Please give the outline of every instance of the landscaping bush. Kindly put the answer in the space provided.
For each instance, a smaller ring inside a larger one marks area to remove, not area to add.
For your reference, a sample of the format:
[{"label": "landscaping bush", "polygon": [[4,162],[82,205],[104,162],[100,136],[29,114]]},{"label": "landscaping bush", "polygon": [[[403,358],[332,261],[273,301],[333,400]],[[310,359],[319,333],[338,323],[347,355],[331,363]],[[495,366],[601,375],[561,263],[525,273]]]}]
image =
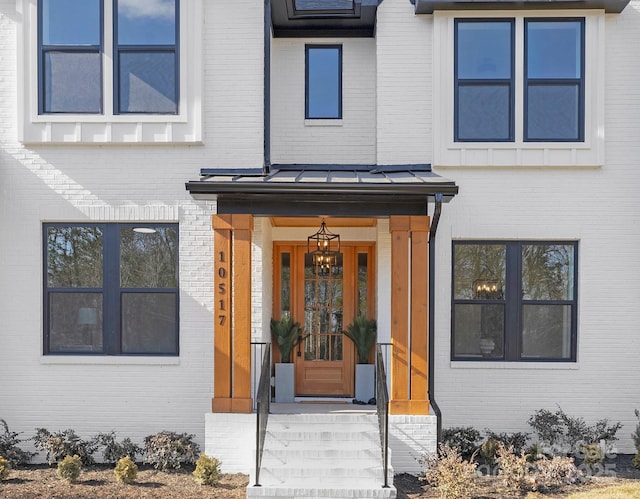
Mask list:
[{"label": "landscaping bush", "polygon": [[457,499],[463,497],[472,497],[475,493],[477,489],[476,481],[477,477],[476,469],[477,465],[473,460],[475,456],[472,454],[470,461],[464,460],[458,448],[450,446],[446,444],[440,444],[438,455],[425,455],[422,462],[426,465],[425,476],[425,480],[431,485],[435,487],[437,492],[442,499]]},{"label": "landscaping bush", "polygon": [[575,466],[573,458],[561,456],[555,456],[550,459],[546,457],[535,462],[535,473],[534,477],[535,483],[535,489],[541,491],[549,491],[565,485],[571,485],[584,481],[585,475]]},{"label": "landscaping bush", "polygon": [[584,457],[582,462],[586,465],[590,465],[603,463],[605,458],[605,451],[599,443],[594,443],[590,444],[585,444],[582,446],[582,450]]},{"label": "landscaping bush", "polygon": [[33,453],[27,452],[19,448],[19,444],[27,440],[19,438],[20,433],[10,431],[5,419],[0,419],[0,424],[3,428],[3,432],[0,436],[0,456],[2,456],[9,461],[12,466],[17,466],[29,463],[35,454]]},{"label": "landscaping bush", "polygon": [[0,455],[0,481],[1,481],[5,480],[8,476],[11,468],[11,464],[9,460]]},{"label": "landscaping bush", "polygon": [[519,492],[530,491],[549,491],[565,485],[575,484],[583,480],[584,476],[575,465],[572,458],[560,456],[556,456],[550,459],[542,456],[533,463],[529,462],[523,449],[519,455],[513,452],[513,447],[508,448],[499,443],[497,454],[497,460],[499,467],[499,475],[503,481],[503,485],[511,491]]},{"label": "landscaping bush", "polygon": [[169,469],[179,469],[184,464],[194,464],[199,453],[199,445],[193,441],[194,435],[180,434],[164,431],[154,435],[146,436],[145,441],[144,453],[146,463],[153,464],[156,469],[166,470]]},{"label": "landscaping bush", "polygon": [[497,451],[501,443],[506,448],[512,448],[512,452],[517,455],[521,454],[524,450],[529,437],[528,433],[521,432],[507,433],[496,433],[488,429],[486,430],[487,438],[480,447],[478,455],[481,463],[486,465],[493,466],[497,463]]},{"label": "landscaping bush", "polygon": [[636,408],[634,412],[638,422],[636,425],[635,431],[631,434],[633,440],[637,451],[632,461],[633,466],[640,469],[640,411]]},{"label": "landscaping bush", "polygon": [[527,457],[523,449],[519,454],[515,454],[512,446],[507,448],[502,442],[497,443],[496,458],[499,468],[498,475],[502,480],[503,485],[509,490],[519,491],[534,490],[532,474],[533,466],[527,459]]},{"label": "landscaping bush", "polygon": [[114,432],[102,433],[96,436],[96,440],[99,446],[103,448],[102,453],[105,464],[106,463],[116,464],[121,458],[129,457],[135,462],[137,455],[142,455],[143,449],[139,446],[133,443],[129,438],[125,438],[122,442],[118,442]]},{"label": "landscaping bush", "polygon": [[59,461],[67,456],[78,456],[83,465],[91,465],[95,462],[92,456],[98,448],[98,442],[94,439],[87,441],[80,438],[72,429],[68,429],[61,432],[51,433],[47,430],[43,428],[36,428],[36,434],[33,438],[35,447],[42,451],[46,451],[47,455],[47,460],[50,465]]},{"label": "landscaping bush", "polygon": [[128,457],[123,457],[118,460],[114,470],[114,474],[117,481],[127,484],[133,483],[137,477],[138,467],[134,461],[130,457],[126,456]]},{"label": "landscaping bush", "polygon": [[602,419],[590,426],[581,417],[570,417],[559,407],[555,413],[544,409],[538,410],[530,417],[528,422],[537,435],[540,443],[545,447],[545,453],[559,454],[563,455],[572,454],[579,454],[582,445],[596,443],[603,439],[608,445],[617,439],[616,434],[621,427],[621,423],[610,424],[608,419]]},{"label": "landscaping bush", "polygon": [[482,438],[481,433],[472,427],[454,427],[442,430],[442,443],[452,448],[457,449],[463,460],[470,460],[472,455],[477,452]]},{"label": "landscaping bush", "polygon": [[196,463],[196,467],[193,473],[196,481],[201,485],[205,485],[212,486],[217,484],[219,478],[221,462],[214,457],[210,457],[203,453],[200,456]]},{"label": "landscaping bush", "polygon": [[79,477],[82,465],[82,459],[77,455],[70,456],[68,455],[57,465],[57,474],[61,479],[65,480],[70,483],[74,482]]}]

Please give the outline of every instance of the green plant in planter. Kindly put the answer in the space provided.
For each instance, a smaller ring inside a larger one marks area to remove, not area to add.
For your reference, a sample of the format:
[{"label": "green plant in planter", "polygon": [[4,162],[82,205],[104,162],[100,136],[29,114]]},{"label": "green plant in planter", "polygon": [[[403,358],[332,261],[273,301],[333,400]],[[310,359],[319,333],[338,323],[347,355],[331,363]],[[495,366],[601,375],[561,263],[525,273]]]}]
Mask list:
[{"label": "green plant in planter", "polygon": [[294,322],[290,316],[288,317],[284,317],[279,320],[271,319],[270,327],[272,335],[274,336],[279,348],[281,360],[282,363],[291,363],[291,353],[294,347],[299,343],[304,340],[303,330],[298,322]]},{"label": "green plant in planter", "polygon": [[367,364],[372,345],[375,343],[377,335],[377,325],[375,319],[368,319],[362,316],[354,318],[353,322],[347,326],[347,330],[342,333],[352,340],[357,350],[358,362],[360,364]]}]

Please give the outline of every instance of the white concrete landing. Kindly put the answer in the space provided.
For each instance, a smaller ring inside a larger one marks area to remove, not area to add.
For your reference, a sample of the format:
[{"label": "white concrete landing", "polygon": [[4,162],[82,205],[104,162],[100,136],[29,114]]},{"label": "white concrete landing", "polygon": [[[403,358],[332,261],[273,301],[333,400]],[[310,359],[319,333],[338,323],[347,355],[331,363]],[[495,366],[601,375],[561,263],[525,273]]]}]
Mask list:
[{"label": "white concrete landing", "polygon": [[268,421],[267,432],[258,487],[254,486],[255,478],[252,474],[247,493],[248,498],[257,497],[265,499],[304,498],[396,498],[396,490],[393,486],[393,471],[390,467],[388,476],[390,487],[384,488],[382,457],[377,416],[373,407],[338,404],[296,404],[291,409],[281,404],[274,404]]}]

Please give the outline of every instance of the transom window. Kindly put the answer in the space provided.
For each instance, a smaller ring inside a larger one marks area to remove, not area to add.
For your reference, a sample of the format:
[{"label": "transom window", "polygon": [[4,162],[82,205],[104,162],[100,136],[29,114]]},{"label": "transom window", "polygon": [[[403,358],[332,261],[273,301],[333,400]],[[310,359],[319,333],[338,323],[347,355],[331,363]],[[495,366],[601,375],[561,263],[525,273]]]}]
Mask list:
[{"label": "transom window", "polygon": [[342,119],[342,45],[307,45],[305,49],[305,81],[306,85],[305,100],[305,119]]},{"label": "transom window", "polygon": [[137,113],[178,114],[178,0],[160,0],[154,3],[126,0],[113,0],[112,8],[105,12],[105,0],[38,0],[39,82],[39,113],[81,113],[100,114],[104,112],[103,86],[105,57],[104,30],[113,30],[113,65],[114,83],[107,82],[106,88],[113,88],[114,114]]},{"label": "transom window", "polygon": [[[584,19],[567,19],[525,18],[523,23],[516,23],[514,19],[484,19],[456,19],[454,37],[454,86],[454,139],[461,142],[472,141],[513,142],[515,138],[515,124],[516,106],[523,108],[522,141],[584,141]],[[523,39],[524,52],[521,56],[524,62],[524,99],[521,104],[515,101],[515,80],[516,39]]]},{"label": "transom window", "polygon": [[178,225],[172,224],[44,224],[44,354],[163,355],[178,355]]},{"label": "transom window", "polygon": [[452,360],[561,361],[576,361],[577,312],[577,242],[485,242],[457,241],[453,243],[452,332]]}]

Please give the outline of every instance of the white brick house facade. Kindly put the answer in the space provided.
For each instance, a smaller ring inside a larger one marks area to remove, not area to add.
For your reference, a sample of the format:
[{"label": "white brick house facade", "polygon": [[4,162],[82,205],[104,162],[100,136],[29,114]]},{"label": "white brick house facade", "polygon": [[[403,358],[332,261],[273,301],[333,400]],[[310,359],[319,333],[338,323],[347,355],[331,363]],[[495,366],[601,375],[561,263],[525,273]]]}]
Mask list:
[{"label": "white brick house facade", "polygon": [[[216,201],[193,199],[184,183],[198,177],[200,169],[263,168],[266,134],[270,137],[271,163],[390,165],[432,164],[435,173],[454,180],[461,192],[443,208],[437,234],[434,297],[434,394],[445,426],[471,426],[499,431],[527,431],[527,419],[536,409],[558,407],[589,422],[604,418],[624,423],[617,449],[630,454],[634,408],[640,408],[640,341],[636,338],[640,321],[640,172],[638,168],[640,120],[640,65],[636,48],[640,45],[640,1],[632,0],[620,14],[599,10],[553,11],[549,15],[588,16],[597,32],[588,39],[587,74],[589,130],[588,151],[524,145],[518,149],[468,147],[464,153],[450,151],[447,125],[447,78],[441,72],[447,43],[446,22],[455,13],[415,14],[410,0],[385,0],[378,6],[375,38],[271,38],[270,128],[265,135],[264,18],[262,3],[246,0],[182,0],[184,115],[173,120],[131,118],[41,117],[33,107],[37,68],[34,17],[37,0],[0,0],[0,318],[0,416],[15,430],[31,435],[36,427],[75,429],[82,437],[113,430],[140,443],[145,436],[163,430],[193,433],[205,448],[205,414],[211,412],[214,358],[214,258],[212,216],[218,212]],[[179,224],[179,356],[44,355],[43,228],[45,222],[170,222]],[[578,241],[577,353],[575,362],[485,362],[451,361],[452,240]],[[343,116],[340,123],[312,123],[304,119],[304,45],[343,44]],[[255,216],[252,242],[251,339],[267,341],[272,308],[273,241],[304,240],[310,230],[273,227],[268,216]],[[382,342],[391,339],[391,240],[388,217],[381,217],[375,228],[344,228],[343,237],[351,241],[376,242],[376,313]],[[410,463],[396,465],[412,471]]]}]

